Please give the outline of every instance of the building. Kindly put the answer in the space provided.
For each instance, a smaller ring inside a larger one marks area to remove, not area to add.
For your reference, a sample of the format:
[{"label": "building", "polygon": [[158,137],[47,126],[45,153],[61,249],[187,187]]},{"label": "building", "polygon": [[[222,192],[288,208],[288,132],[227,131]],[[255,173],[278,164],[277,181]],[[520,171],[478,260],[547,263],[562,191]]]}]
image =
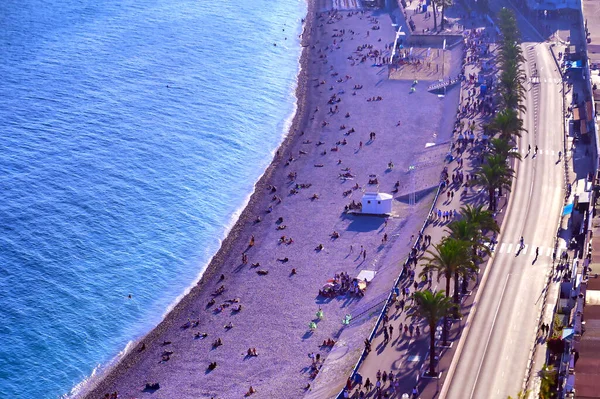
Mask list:
[{"label": "building", "polygon": [[393,196],[389,194],[383,193],[370,193],[368,192],[363,195],[362,202],[362,213],[367,214],[386,215],[392,213],[392,206]]}]

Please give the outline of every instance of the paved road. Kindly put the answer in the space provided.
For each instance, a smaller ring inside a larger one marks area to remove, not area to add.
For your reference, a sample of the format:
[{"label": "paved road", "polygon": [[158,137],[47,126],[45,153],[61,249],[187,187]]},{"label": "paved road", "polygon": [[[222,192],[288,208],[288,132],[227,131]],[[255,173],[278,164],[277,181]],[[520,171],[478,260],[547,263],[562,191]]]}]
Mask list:
[{"label": "paved road", "polygon": [[[543,292],[547,276],[552,264],[552,252],[563,201],[564,171],[562,162],[558,162],[558,152],[563,150],[562,115],[562,98],[560,76],[547,44],[538,42],[527,41],[522,44],[527,61],[526,70],[528,79],[527,112],[525,122],[527,130],[520,141],[520,150],[524,160],[516,165],[517,175],[503,228],[485,284],[478,294],[475,314],[469,326],[461,353],[456,355],[440,397],[449,399],[494,398],[506,399],[508,395],[514,396],[522,389],[530,354],[535,344],[537,324],[541,309]],[[539,83],[529,83],[533,75],[534,64],[538,71]],[[519,252],[519,239],[524,236],[525,248]],[[524,40],[533,40],[533,35],[524,31]],[[539,257],[534,263],[536,247],[539,247]],[[534,157],[534,149],[537,144],[539,150]],[[533,150],[527,155],[528,144]]]}]

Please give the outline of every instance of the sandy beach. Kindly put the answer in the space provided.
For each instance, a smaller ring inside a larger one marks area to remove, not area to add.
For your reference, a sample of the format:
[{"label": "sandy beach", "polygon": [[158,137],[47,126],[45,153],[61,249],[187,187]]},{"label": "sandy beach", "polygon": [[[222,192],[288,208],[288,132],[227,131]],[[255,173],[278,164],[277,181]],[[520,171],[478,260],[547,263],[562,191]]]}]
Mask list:
[{"label": "sandy beach", "polygon": [[[303,52],[297,92],[298,108],[290,132],[257,186],[251,200],[199,282],[155,329],[139,340],[136,346],[85,394],[85,398],[104,398],[106,393],[119,392],[119,398],[243,398],[252,385],[255,398],[275,398],[311,396],[327,398],[344,384],[375,321],[378,307],[385,298],[410,249],[411,237],[417,233],[427,215],[449,145],[459,96],[457,89],[440,98],[425,89],[433,82],[419,81],[412,93],[413,79],[408,72],[405,80],[388,80],[388,65],[380,65],[380,58],[389,57],[395,33],[390,15],[380,11],[327,11],[310,0],[303,38]],[[362,269],[378,272],[362,298],[350,294],[329,299],[318,296],[320,288],[341,271],[355,278]],[[360,202],[363,192],[394,193],[393,215],[389,218],[345,214],[344,207],[353,201]],[[311,376],[309,353],[321,354],[323,368],[315,380]],[[308,325],[321,307],[324,317],[316,322],[317,328],[311,332]],[[408,205],[409,193],[418,192],[416,205]],[[320,346],[326,338],[337,341],[333,348]],[[355,317],[348,327],[341,323],[347,313]],[[158,390],[145,390],[146,383],[159,383]],[[248,348],[256,348],[257,356],[248,356]],[[448,68],[447,77],[460,71]],[[214,370],[207,369],[211,362],[217,362]],[[222,345],[212,345],[220,338]]]}]

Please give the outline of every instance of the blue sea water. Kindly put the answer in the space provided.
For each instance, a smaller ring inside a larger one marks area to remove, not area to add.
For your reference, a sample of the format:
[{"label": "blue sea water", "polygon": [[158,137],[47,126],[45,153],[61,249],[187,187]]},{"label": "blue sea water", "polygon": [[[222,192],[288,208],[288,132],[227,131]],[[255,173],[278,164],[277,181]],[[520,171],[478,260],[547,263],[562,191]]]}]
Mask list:
[{"label": "blue sea water", "polygon": [[0,398],[55,398],[73,393],[72,388],[115,358],[130,340],[138,338],[159,322],[169,307],[197,279],[246,201],[282,139],[295,108],[294,92],[301,48],[298,37],[307,5],[301,0],[273,1],[135,0],[2,0],[0,4],[0,234]]}]

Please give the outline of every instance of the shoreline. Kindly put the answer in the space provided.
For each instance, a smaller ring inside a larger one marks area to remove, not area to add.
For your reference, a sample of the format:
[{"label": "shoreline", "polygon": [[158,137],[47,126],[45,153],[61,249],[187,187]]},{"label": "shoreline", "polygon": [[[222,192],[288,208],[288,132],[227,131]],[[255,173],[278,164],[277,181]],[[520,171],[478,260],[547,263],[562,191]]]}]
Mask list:
[{"label": "shoreline", "polygon": [[[300,66],[295,94],[297,107],[288,133],[283,139],[270,164],[257,182],[246,206],[206,268],[200,280],[173,308],[155,328],[131,345],[131,349],[78,397],[103,398],[106,392],[120,391],[121,397],[143,396],[144,383],[161,382],[154,397],[241,397],[250,385],[259,388],[256,397],[304,396],[311,363],[305,354],[314,350],[323,351],[326,364],[318,379],[342,383],[348,376],[342,372],[346,365],[352,367],[369,324],[369,315],[340,330],[339,322],[349,311],[358,316],[381,296],[389,294],[391,276],[397,277],[400,263],[410,249],[411,233],[417,232],[430,205],[426,194],[411,206],[407,200],[409,193],[425,191],[438,183],[449,131],[447,124],[453,121],[452,93],[444,101],[422,89],[412,93],[413,79],[393,80],[386,78],[387,67],[372,62],[371,48],[383,52],[394,35],[389,13],[377,14],[360,10],[340,12],[317,10],[315,1],[307,0],[307,13],[302,32]],[[370,281],[365,297],[341,296],[331,300],[315,296],[326,280],[343,271],[355,276],[361,269],[374,271],[379,275]],[[401,181],[394,192],[394,215],[386,219],[344,214],[343,207],[366,191],[388,191]],[[231,297],[240,298],[244,312],[216,311],[215,306],[205,305],[211,297],[220,301]],[[327,316],[314,332],[307,331],[308,322],[316,309],[322,306]],[[257,346],[260,357],[237,359],[249,347]],[[249,264],[259,261],[269,276],[258,276]],[[419,182],[405,172],[412,164],[419,164]],[[284,217],[289,228],[282,232],[275,228],[277,216]],[[337,342],[333,348],[322,348],[319,343],[332,336]],[[344,133],[345,128],[329,127],[329,122],[358,129],[355,134]],[[226,341],[223,347],[209,349],[210,342],[219,337]],[[331,93],[345,100],[332,111]],[[350,179],[340,179],[342,165],[355,175]],[[293,246],[280,243],[282,233],[295,239]],[[224,296],[209,294],[221,285],[226,287]],[[206,365],[217,360],[219,366],[215,371],[206,370]],[[380,173],[376,188],[369,180],[373,173]],[[336,38],[340,30],[352,32],[341,40]],[[228,320],[236,323],[234,329],[222,329]],[[246,246],[250,237],[255,235],[258,245]],[[207,333],[207,340],[193,338],[192,334]],[[239,262],[240,253],[247,254],[252,260]],[[267,188],[272,184],[280,188],[275,194]],[[341,237],[331,238],[331,231],[341,232]],[[308,187],[286,191],[308,182]],[[252,223],[258,215],[263,219],[261,223]],[[359,190],[345,190],[355,183]],[[377,131],[377,140],[368,135]],[[323,251],[314,247],[325,243]],[[190,320],[199,320],[190,328]],[[396,167],[388,167],[392,159]]]},{"label": "shoreline", "polygon": [[110,385],[122,375],[129,367],[128,361],[135,361],[138,353],[133,351],[146,341],[152,341],[162,334],[166,328],[166,324],[171,323],[182,311],[186,310],[186,305],[191,299],[195,292],[200,291],[207,285],[209,280],[218,274],[225,261],[225,255],[232,250],[244,227],[252,218],[254,209],[263,196],[269,180],[275,171],[281,164],[283,158],[279,155],[289,149],[300,136],[300,128],[308,121],[307,99],[308,91],[310,43],[313,38],[311,34],[317,14],[315,0],[305,0],[307,7],[307,12],[302,24],[302,35],[300,44],[302,48],[299,60],[299,68],[295,92],[296,106],[288,132],[284,136],[282,141],[274,151],[272,160],[255,184],[254,188],[247,201],[240,210],[239,215],[223,239],[218,250],[209,261],[197,282],[185,289],[183,293],[166,309],[162,319],[157,325],[137,339],[129,341],[123,349],[105,367],[95,368],[90,376],[76,385],[83,384],[80,390],[71,397],[76,398],[94,398],[103,396],[104,385]]}]

